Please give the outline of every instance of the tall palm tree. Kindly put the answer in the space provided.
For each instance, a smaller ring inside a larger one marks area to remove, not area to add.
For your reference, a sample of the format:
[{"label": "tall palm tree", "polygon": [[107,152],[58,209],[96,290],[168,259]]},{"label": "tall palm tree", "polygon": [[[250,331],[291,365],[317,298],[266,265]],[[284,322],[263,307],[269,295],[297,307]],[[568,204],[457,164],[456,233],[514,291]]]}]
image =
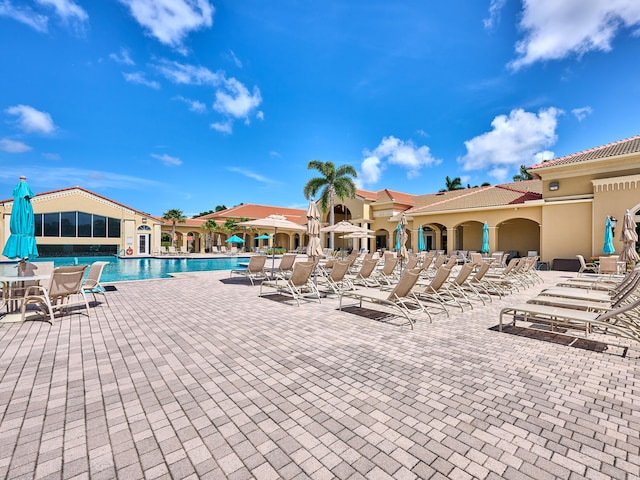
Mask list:
[{"label": "tall palm tree", "polygon": [[462,182],[460,177],[451,178],[447,175],[445,178],[445,186],[446,188],[440,190],[440,192],[444,192],[449,191],[464,189]]},{"label": "tall palm tree", "polygon": [[513,181],[516,182],[530,180],[534,178],[527,170],[527,168],[523,163],[519,168],[519,173],[513,176]]},{"label": "tall palm tree", "polygon": [[[342,199],[355,197],[356,189],[353,179],[357,177],[357,171],[350,165],[343,165],[337,168],[332,161],[323,162],[317,160],[313,160],[308,163],[308,169],[312,169],[320,172],[321,176],[312,178],[305,184],[303,192],[306,198],[310,201],[321,189],[320,196],[320,207],[325,212],[329,209],[329,222],[332,227],[335,221],[334,210],[334,198],[337,196]],[[330,233],[330,248],[334,249],[334,232]]]},{"label": "tall palm tree", "polygon": [[162,217],[163,220],[170,221],[172,222],[172,226],[171,243],[173,247],[176,247],[175,241],[176,223],[183,223],[187,220],[182,210],[176,209],[170,209],[165,212]]},{"label": "tall palm tree", "polygon": [[212,219],[207,219],[202,225],[202,229],[206,232],[207,236],[207,245],[210,250],[212,243],[212,236],[214,231],[218,230],[219,227],[217,223]]}]

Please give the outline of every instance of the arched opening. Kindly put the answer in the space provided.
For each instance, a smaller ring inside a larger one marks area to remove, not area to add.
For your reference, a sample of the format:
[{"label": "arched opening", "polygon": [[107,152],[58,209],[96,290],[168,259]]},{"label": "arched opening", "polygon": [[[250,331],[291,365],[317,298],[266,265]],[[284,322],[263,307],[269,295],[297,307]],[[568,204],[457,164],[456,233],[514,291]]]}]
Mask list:
[{"label": "arched opening", "polygon": [[385,250],[389,249],[389,244],[388,246],[389,238],[389,232],[385,229],[380,229],[375,232],[375,243],[377,251],[381,250]]},{"label": "arched opening", "polygon": [[423,229],[425,241],[425,247],[426,251],[442,251],[446,253],[447,247],[447,228],[443,224],[435,223],[428,224],[424,224]]},{"label": "arched opening", "polygon": [[529,252],[540,252],[540,227],[538,223],[529,219],[519,218],[512,218],[498,224],[497,227],[498,236],[497,249],[509,254],[509,258],[527,256]]},{"label": "arched opening", "polygon": [[350,212],[349,208],[342,204],[334,205],[334,219],[335,223],[342,221],[346,221],[352,219],[353,217]]},{"label": "arched opening", "polygon": [[456,240],[455,242],[456,250],[471,251],[480,252],[482,248],[483,226],[484,224],[478,221],[468,220],[456,227]]}]

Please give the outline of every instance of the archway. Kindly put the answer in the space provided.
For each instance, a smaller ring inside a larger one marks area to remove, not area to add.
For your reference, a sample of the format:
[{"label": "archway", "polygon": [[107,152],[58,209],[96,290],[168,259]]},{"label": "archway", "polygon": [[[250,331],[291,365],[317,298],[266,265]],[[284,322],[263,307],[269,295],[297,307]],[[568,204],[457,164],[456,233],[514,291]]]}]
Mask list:
[{"label": "archway", "polygon": [[388,240],[389,242],[389,232],[385,229],[380,229],[375,232],[375,239],[376,251],[389,249]]},{"label": "archway", "polygon": [[498,238],[497,249],[510,254],[510,257],[516,257],[527,256],[529,252],[535,252],[540,253],[540,227],[538,223],[532,220],[521,218],[513,218],[503,221],[497,225]]}]

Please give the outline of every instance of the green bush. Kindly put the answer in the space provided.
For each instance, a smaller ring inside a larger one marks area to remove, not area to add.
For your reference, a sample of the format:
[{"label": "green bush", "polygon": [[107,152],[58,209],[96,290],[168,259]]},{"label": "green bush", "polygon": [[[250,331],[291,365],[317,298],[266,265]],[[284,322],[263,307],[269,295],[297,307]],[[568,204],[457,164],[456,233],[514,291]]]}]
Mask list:
[{"label": "green bush", "polygon": [[268,255],[280,255],[286,253],[286,249],[284,248],[274,248],[276,249],[271,248],[273,249],[268,249],[266,253]]}]

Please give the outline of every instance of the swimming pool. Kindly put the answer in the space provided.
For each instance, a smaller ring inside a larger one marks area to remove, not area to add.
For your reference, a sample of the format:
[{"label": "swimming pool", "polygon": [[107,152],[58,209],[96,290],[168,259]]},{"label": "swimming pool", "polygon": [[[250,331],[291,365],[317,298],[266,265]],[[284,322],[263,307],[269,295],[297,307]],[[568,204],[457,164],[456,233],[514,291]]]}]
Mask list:
[{"label": "swimming pool", "polygon": [[[105,266],[100,282],[108,282],[162,278],[170,277],[171,273],[202,271],[227,270],[238,268],[240,262],[247,262],[249,257],[228,257],[204,259],[190,258],[144,258],[122,259],[113,256],[95,257],[75,257],[37,258],[34,263],[42,261],[53,261],[56,267],[78,264],[90,264],[96,261],[105,261],[110,262]],[[16,264],[4,264],[0,269],[0,274],[14,272]]]}]

